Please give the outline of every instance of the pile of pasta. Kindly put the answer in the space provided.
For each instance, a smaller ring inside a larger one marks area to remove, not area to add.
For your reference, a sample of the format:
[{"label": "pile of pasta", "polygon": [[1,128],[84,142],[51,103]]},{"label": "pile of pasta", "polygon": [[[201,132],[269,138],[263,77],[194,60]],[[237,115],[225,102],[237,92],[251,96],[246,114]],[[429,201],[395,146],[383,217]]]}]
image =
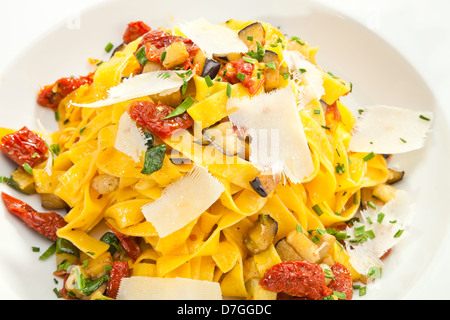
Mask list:
[{"label": "pile of pasta", "polygon": [[[383,206],[389,199],[371,196],[378,186],[385,186],[391,175],[384,154],[376,154],[367,162],[368,152],[350,152],[348,148],[357,119],[340,99],[351,92],[351,84],[316,66],[315,56],[318,49],[296,37],[288,38],[277,28],[262,22],[265,30],[264,49],[276,52],[280,58],[278,64],[283,67],[283,50],[287,49],[298,52],[322,73],[324,93],[320,99],[312,98],[298,110],[314,168],[312,173],[300,182],[293,182],[284,175],[267,196],[262,196],[249,184],[262,173],[248,158],[216,152],[213,146],[196,143],[197,135],[190,129],[157,141],[167,147],[161,169],[149,174],[143,174],[144,155],[137,161],[114,147],[120,120],[132,102],[141,101],[170,104],[171,96],[153,95],[140,97],[97,108],[84,108],[79,106],[107,98],[109,89],[118,86],[142,67],[134,54],[142,38],[134,40],[96,68],[92,83],[83,85],[65,97],[57,107],[59,130],[50,134],[48,139],[59,146],[59,154],[54,158],[50,173],[46,161],[33,168],[32,176],[37,194],[53,194],[66,203],[70,209],[63,219],[68,223],[57,231],[58,237],[69,241],[91,260],[101,259],[111,247],[99,238],[94,231],[106,224],[126,236],[139,239],[140,255],[135,259],[126,258],[132,277],[182,278],[219,283],[222,296],[249,299],[276,299],[276,293],[261,289],[257,280],[261,279],[267,269],[287,259],[278,246],[285,240],[294,241],[302,233],[299,255],[317,264],[330,266],[337,261],[348,269],[353,281],[367,280],[367,276],[358,272],[351,264],[345,247],[332,235],[319,233],[318,230],[343,230],[361,208],[365,198]],[[183,227],[161,238],[154,225],[146,219],[142,211],[144,206],[161,198],[166,188],[192,171],[197,166],[201,166],[223,185],[223,191],[218,199],[199,216]],[[196,99],[187,112],[195,121],[202,120],[202,130],[213,124],[226,120],[230,112],[226,107],[228,86],[225,81],[213,80],[213,86],[196,70],[187,85],[187,89],[181,99],[190,96]],[[264,251],[250,252],[244,240],[262,215],[269,215],[277,224],[276,235]],[[297,99],[303,80],[280,76],[277,88],[267,89],[262,86],[256,95],[279,88],[292,88]],[[94,184],[98,176],[114,178],[118,185],[113,191],[100,194]],[[252,96],[241,83],[231,84],[231,97],[238,98]],[[236,32],[255,22],[230,20],[222,25]],[[182,36],[181,30],[163,30]],[[99,298],[103,294],[97,293],[94,297]]]}]

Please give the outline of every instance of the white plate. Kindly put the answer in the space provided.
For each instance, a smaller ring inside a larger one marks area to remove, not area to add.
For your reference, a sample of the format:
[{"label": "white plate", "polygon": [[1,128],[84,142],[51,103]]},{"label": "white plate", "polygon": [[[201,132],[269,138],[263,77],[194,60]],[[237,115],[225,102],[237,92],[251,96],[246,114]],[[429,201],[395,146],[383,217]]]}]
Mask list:
[{"label": "white plate", "polygon": [[[419,110],[433,111],[434,115],[433,128],[424,149],[395,157],[393,163],[406,171],[406,178],[398,186],[409,191],[417,202],[417,213],[412,227],[401,242],[385,261],[382,279],[370,286],[365,299],[398,299],[427,297],[422,295],[421,286],[428,281],[428,271],[435,262],[441,260],[442,245],[448,237],[449,219],[445,191],[449,190],[450,173],[445,169],[450,155],[449,130],[442,111],[419,74],[387,43],[360,24],[331,10],[308,1],[279,1],[272,7],[259,1],[229,1],[221,6],[194,0],[187,5],[182,1],[152,1],[140,0],[130,1],[118,0],[99,5],[85,12],[68,27],[66,20],[27,48],[25,54],[17,58],[1,77],[0,90],[0,127],[20,128],[24,125],[39,130],[36,119],[40,119],[48,130],[56,129],[52,112],[35,104],[36,95],[41,85],[52,83],[59,78],[74,75],[84,75],[91,71],[87,61],[89,57],[103,59],[107,57],[103,49],[108,42],[119,44],[126,25],[130,21],[143,20],[152,27],[168,26],[170,17],[205,18],[212,22],[221,22],[231,18],[246,20],[257,19],[279,26],[284,33],[301,36],[313,45],[321,46],[316,61],[327,70],[353,83],[353,94],[341,100],[352,108],[378,103]],[[0,299],[55,299],[53,288],[61,288],[61,282],[55,285],[52,273],[55,268],[54,259],[39,262],[38,257],[51,243],[31,230],[1,207],[0,212]],[[28,198],[1,184],[0,190],[22,199],[37,209],[42,210],[37,196]],[[15,167],[3,156],[0,160],[0,175],[8,175]],[[32,246],[42,248],[40,253],[32,252]]]}]

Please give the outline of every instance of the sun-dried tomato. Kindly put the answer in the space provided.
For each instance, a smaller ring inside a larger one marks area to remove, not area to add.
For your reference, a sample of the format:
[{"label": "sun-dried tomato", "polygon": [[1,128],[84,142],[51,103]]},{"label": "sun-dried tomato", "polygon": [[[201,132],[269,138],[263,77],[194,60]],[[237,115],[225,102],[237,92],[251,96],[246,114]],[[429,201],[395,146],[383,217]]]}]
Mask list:
[{"label": "sun-dried tomato", "polygon": [[332,273],[334,278],[328,286],[331,290],[342,293],[346,294],[346,300],[351,300],[353,296],[353,283],[351,275],[349,271],[346,267],[339,263],[335,263],[331,268]]},{"label": "sun-dried tomato", "polygon": [[132,236],[126,235],[116,230],[108,223],[106,223],[111,230],[117,237],[121,243],[127,253],[128,256],[134,261],[140,256],[141,252],[140,247],[138,243],[137,238]]},{"label": "sun-dried tomato", "polygon": [[40,213],[27,204],[9,195],[2,192],[2,198],[4,203],[6,207],[9,211],[17,216],[23,221],[30,227],[39,232],[40,234],[49,239],[55,241],[58,239],[57,232],[58,229],[63,227],[67,224],[61,215],[55,212],[44,213]]},{"label": "sun-dried tomato", "polygon": [[61,101],[63,99],[72,92],[77,89],[83,85],[87,84],[91,84],[93,81],[93,75],[92,73],[87,76],[73,77],[62,78],[58,80],[53,84],[42,87],[38,95],[37,102],[40,106],[56,109]]},{"label": "sun-dried tomato", "polygon": [[166,119],[163,118],[167,117],[174,109],[172,107],[162,104],[155,104],[148,101],[136,101],[131,104],[129,110],[130,117],[137,122],[137,123],[163,139],[167,138],[172,135],[175,131],[190,128],[194,123],[191,117],[185,112],[183,114]]},{"label": "sun-dried tomato", "polygon": [[107,285],[106,291],[105,294],[106,296],[111,298],[116,299],[120,285],[121,280],[124,278],[129,277],[130,273],[129,269],[128,262],[124,261],[117,261],[112,264],[112,268],[110,274],[110,279]]},{"label": "sun-dried tomato", "polygon": [[145,50],[146,56],[148,60],[160,63],[161,61],[161,56],[162,52],[166,50],[167,47],[176,42],[184,42],[187,51],[189,55],[189,59],[187,59],[185,64],[184,69],[187,69],[192,66],[192,61],[200,48],[190,39],[179,36],[173,35],[160,29],[156,29],[148,32],[144,35],[140,43],[137,48],[138,51],[141,46],[145,46]]},{"label": "sun-dried tomato", "polygon": [[323,269],[318,265],[304,261],[286,261],[275,265],[268,269],[266,271],[263,277],[260,281],[260,285],[267,290],[279,293],[281,292],[290,295],[298,297],[303,297],[312,300],[319,300],[332,294],[332,290],[325,285],[325,275]]},{"label": "sun-dried tomato", "polygon": [[123,41],[126,45],[127,44],[131,42],[134,41],[145,34],[151,30],[151,29],[148,25],[141,21],[136,21],[128,24],[126,29],[123,35]]},{"label": "sun-dried tomato", "polygon": [[13,133],[3,136],[1,140],[0,150],[4,152],[10,159],[20,166],[22,166],[26,163],[32,167],[43,160],[48,150],[44,140],[25,126],[21,129]]}]

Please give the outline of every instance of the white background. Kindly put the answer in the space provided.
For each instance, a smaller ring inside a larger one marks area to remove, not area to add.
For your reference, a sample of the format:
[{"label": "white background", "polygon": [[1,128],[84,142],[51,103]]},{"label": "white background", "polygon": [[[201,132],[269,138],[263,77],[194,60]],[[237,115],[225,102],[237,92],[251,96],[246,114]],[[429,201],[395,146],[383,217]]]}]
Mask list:
[{"label": "white background", "polygon": [[[324,4],[361,23],[385,39],[407,59],[425,80],[431,89],[448,119],[450,119],[450,107],[445,96],[450,90],[450,20],[448,16],[450,12],[450,0],[317,0],[315,1]],[[61,0],[24,0],[20,1],[0,0],[0,78],[3,71],[16,57],[21,55],[27,47],[36,37],[40,37],[61,22],[69,24],[86,9],[105,0],[79,0],[75,1]],[[435,275],[436,282],[422,284],[425,299],[450,299],[449,286],[441,283],[442,279],[449,279],[447,268],[450,258],[441,259],[441,264],[433,266],[429,271]],[[272,2],[261,0],[261,6],[270,6]],[[450,256],[450,252],[442,252],[446,256]]]}]

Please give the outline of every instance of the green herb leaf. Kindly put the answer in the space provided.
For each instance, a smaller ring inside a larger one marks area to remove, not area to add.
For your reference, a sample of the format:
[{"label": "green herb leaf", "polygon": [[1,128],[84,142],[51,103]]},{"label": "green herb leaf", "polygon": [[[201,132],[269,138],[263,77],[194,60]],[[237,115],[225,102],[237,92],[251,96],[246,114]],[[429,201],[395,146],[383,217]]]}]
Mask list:
[{"label": "green herb leaf", "polygon": [[366,162],[370,160],[375,157],[375,156],[374,152],[372,152],[368,154],[362,159]]},{"label": "green herb leaf", "polygon": [[180,115],[190,108],[195,101],[195,99],[194,99],[189,95],[184,101],[167,116],[164,118],[163,118],[164,120],[167,119]]},{"label": "green herb leaf", "polygon": [[162,167],[166,149],[166,146],[163,144],[147,149],[145,156],[144,162],[144,166],[141,172],[142,173],[148,175],[149,175],[161,169]]},{"label": "green herb leaf", "polygon": [[105,50],[105,51],[109,53],[114,47],[114,45],[110,42],[106,45]]},{"label": "green herb leaf", "polygon": [[145,65],[146,62],[148,62],[148,60],[146,56],[145,47],[146,46],[143,46],[137,50],[135,54],[136,59],[138,60],[141,65]]}]

